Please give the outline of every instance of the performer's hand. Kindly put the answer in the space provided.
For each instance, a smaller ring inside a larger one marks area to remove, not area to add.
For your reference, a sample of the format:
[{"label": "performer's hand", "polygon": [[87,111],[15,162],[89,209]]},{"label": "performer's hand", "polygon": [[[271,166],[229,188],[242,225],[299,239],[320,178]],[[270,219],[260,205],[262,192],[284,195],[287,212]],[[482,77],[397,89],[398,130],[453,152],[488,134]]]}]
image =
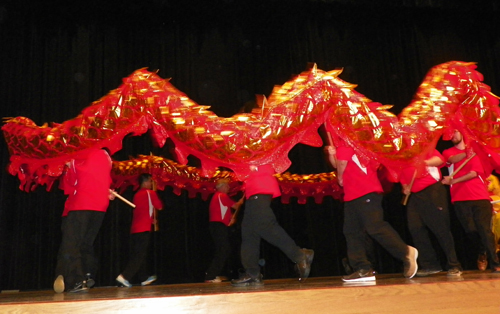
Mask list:
[{"label": "performer's hand", "polygon": [[249,167],[252,172],[258,171],[258,167],[254,165],[250,165]]},{"label": "performer's hand", "polygon": [[236,221],[235,217],[232,217],[230,221],[228,226],[232,226],[233,225],[237,222]]},{"label": "performer's hand", "polygon": [[325,147],[327,151],[330,156],[336,155],[336,150],[335,146],[325,146]]},{"label": "performer's hand", "polygon": [[454,179],[450,176],[444,176],[443,180],[440,182],[444,185],[451,185],[453,180]]},{"label": "performer's hand", "polygon": [[113,191],[113,192],[115,191],[110,189],[109,195],[108,196],[109,200],[114,200],[115,199],[115,195],[111,192]]},{"label": "performer's hand", "polygon": [[243,195],[237,202],[238,206],[241,206],[243,203],[245,199],[245,195],[243,193]]},{"label": "performer's hand", "polygon": [[341,177],[337,177],[337,179],[339,186],[343,187],[343,178]]},{"label": "performer's hand", "polygon": [[409,195],[411,191],[410,192],[410,188],[409,185],[403,185],[402,192],[405,195]]}]

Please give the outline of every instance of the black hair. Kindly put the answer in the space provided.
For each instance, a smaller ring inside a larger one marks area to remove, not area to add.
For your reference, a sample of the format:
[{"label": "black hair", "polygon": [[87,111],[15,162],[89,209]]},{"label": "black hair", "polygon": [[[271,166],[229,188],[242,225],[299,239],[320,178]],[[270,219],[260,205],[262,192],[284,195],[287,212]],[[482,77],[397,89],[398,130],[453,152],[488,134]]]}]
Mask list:
[{"label": "black hair", "polygon": [[140,174],[138,179],[139,183],[139,185],[141,185],[146,181],[150,179],[152,177],[151,174],[147,173],[143,173],[141,174]]}]

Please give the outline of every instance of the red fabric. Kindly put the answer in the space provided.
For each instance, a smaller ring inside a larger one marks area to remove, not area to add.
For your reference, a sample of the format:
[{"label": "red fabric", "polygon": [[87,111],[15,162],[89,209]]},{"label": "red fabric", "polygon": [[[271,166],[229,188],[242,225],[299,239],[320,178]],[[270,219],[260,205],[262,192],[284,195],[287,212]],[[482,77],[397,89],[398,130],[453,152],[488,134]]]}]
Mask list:
[{"label": "red fabric", "polygon": [[[487,189],[487,185],[483,168],[480,160],[476,155],[455,175],[455,179],[467,174],[472,171],[476,171],[477,176],[470,180],[451,185],[450,189],[451,199],[452,203],[459,201],[490,199]],[[453,147],[443,151],[443,155],[446,161],[452,156],[465,152],[455,147]],[[467,157],[457,163],[449,165],[448,169],[450,174],[469,158]]]},{"label": "red fabric", "polygon": [[[413,183],[411,190],[412,193],[416,193],[437,182],[441,181],[442,177],[441,173],[439,169],[443,167],[445,160],[443,156],[436,150],[431,151],[425,159],[428,159],[435,156],[440,158],[443,162],[443,166],[437,167],[425,167],[425,172],[422,174],[417,174]],[[416,167],[408,167],[403,170],[400,176],[400,180],[401,184],[410,184],[416,169]],[[431,174],[432,172],[436,177]]]},{"label": "red fabric", "polygon": [[153,222],[153,218],[150,214],[149,201],[148,194],[151,199],[151,203],[155,209],[159,209],[163,207],[163,204],[154,191],[148,189],[142,188],[134,195],[133,202],[137,207],[133,210],[133,217],[131,227],[131,233],[136,233],[152,231],[151,230]]},{"label": "red fabric", "polygon": [[69,193],[68,199],[65,204],[65,209],[62,216],[67,215],[67,212],[74,210],[92,210],[105,212],[109,204],[109,189],[112,181],[110,176],[112,162],[107,152],[101,149],[92,150],[85,159],[77,159],[72,162],[64,179],[65,181],[64,189],[65,193]]},{"label": "red fabric", "polygon": [[251,171],[249,176],[245,183],[245,193],[247,200],[251,195],[262,194],[268,194],[273,196],[273,198],[277,197],[281,195],[281,193],[277,179],[274,176],[275,172],[271,165],[263,165],[258,167],[258,171]]},{"label": "red fabric", "polygon": [[231,208],[235,203],[226,193],[216,192],[213,196],[210,203],[209,208],[209,222],[221,222],[228,226],[231,220],[232,215]]},{"label": "red fabric", "polygon": [[[382,193],[383,191],[381,184],[378,178],[377,171],[379,164],[373,161],[370,161],[365,165],[360,164],[352,148],[343,146],[345,147],[337,147],[337,160],[341,160],[348,161],[343,175],[344,195],[344,201],[350,201],[372,192],[378,193]],[[361,168],[364,167],[365,171]]]}]

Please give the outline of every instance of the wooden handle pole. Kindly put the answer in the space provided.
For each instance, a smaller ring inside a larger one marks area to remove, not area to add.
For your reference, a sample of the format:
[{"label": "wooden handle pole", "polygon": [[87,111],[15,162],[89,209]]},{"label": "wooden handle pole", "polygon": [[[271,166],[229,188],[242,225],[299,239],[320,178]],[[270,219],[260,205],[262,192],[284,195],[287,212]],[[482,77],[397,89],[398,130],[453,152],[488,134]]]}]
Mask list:
[{"label": "wooden handle pole", "polygon": [[411,193],[411,189],[414,183],[415,177],[416,179],[417,171],[416,169],[413,175],[412,179],[409,186],[409,190],[410,190],[408,194],[406,194],[403,200],[402,205],[406,206],[410,195]]},{"label": "wooden handle pole", "polygon": [[470,157],[461,164],[461,165],[449,176],[453,178],[471,159],[477,154],[475,153],[473,153]]},{"label": "wooden handle pole", "polygon": [[113,194],[113,195],[129,205],[134,208],[137,206],[116,192],[112,190],[109,191]]}]

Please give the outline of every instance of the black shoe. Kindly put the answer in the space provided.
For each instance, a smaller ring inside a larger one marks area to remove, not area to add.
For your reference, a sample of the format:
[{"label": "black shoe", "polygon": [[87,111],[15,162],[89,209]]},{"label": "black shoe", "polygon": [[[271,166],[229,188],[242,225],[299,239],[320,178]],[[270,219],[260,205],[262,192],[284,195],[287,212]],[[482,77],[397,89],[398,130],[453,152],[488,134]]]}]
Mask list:
[{"label": "black shoe", "polygon": [[360,271],[355,271],[351,274],[347,276],[343,276],[342,279],[345,282],[360,282],[371,281],[375,281],[376,279],[375,274],[377,273],[372,269],[371,268],[367,270],[363,269],[358,270]]},{"label": "black shoe", "polygon": [[88,273],[85,275],[86,279],[86,284],[88,288],[92,288],[95,284],[95,281],[90,273]]},{"label": "black shoe", "polygon": [[461,269],[457,267],[452,267],[454,268],[449,269],[447,273],[447,276],[452,277],[460,277],[462,273]]},{"label": "black shoe", "polygon": [[418,269],[416,273],[416,276],[419,277],[424,277],[441,272],[442,272],[442,269],[438,268],[426,268],[422,269]]},{"label": "black shoe", "polygon": [[74,286],[75,287],[68,292],[72,293],[84,292],[88,291],[88,288],[85,281],[74,284],[76,285]]},{"label": "black shoe", "polygon": [[248,275],[246,275],[239,279],[234,279],[231,281],[231,285],[235,287],[257,286],[262,286],[265,284],[262,280],[262,275],[260,274],[255,278],[254,278]]},{"label": "black shoe", "polygon": [[296,264],[296,269],[298,270],[299,274],[299,281],[305,281],[308,277],[310,272],[311,266],[314,256],[314,251],[309,249],[301,249],[301,251],[305,254],[305,258],[300,262]]},{"label": "black shoe", "polygon": [[479,270],[484,271],[487,269],[488,265],[488,261],[486,252],[478,255],[477,265]]}]

